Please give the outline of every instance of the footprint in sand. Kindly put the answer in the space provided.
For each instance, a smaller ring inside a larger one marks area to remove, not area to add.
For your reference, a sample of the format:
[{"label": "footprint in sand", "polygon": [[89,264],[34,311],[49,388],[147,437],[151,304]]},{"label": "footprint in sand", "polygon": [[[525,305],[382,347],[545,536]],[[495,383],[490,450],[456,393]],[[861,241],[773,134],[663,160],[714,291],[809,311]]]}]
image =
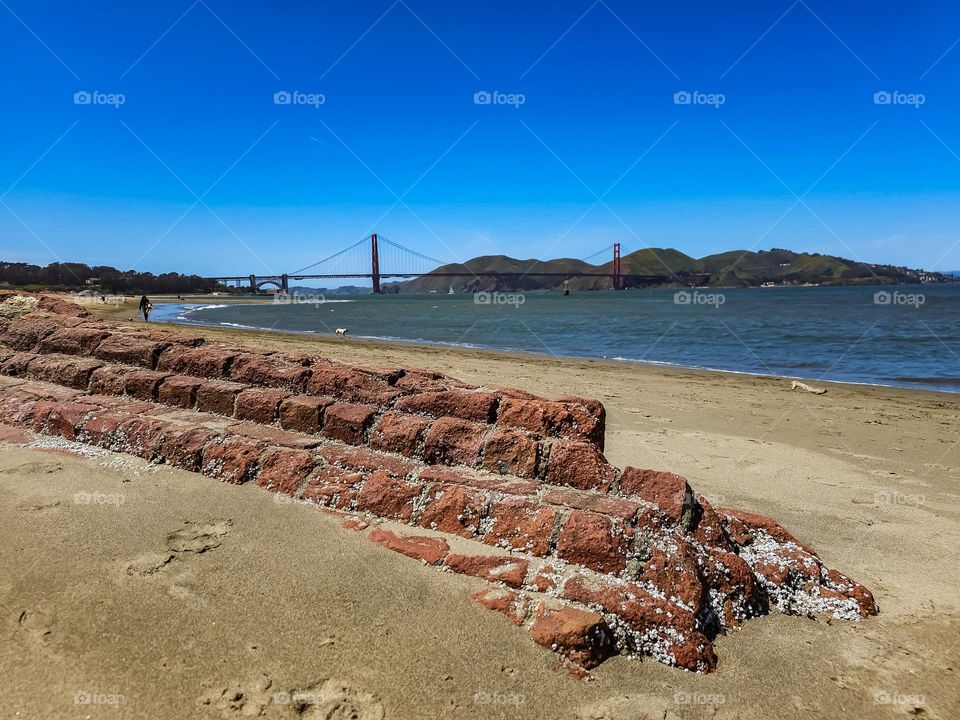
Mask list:
[{"label": "footprint in sand", "polygon": [[128,562],[125,566],[125,570],[128,575],[145,577],[156,574],[174,562],[180,560],[187,554],[202,554],[221,546],[223,537],[229,533],[232,525],[232,519],[217,520],[202,524],[198,524],[184,520],[183,527],[167,535],[165,551],[146,553]]},{"label": "footprint in sand", "polygon": [[60,472],[63,468],[62,464],[57,462],[37,461],[22,463],[12,467],[0,469],[0,474],[52,474]]},{"label": "footprint in sand", "polygon": [[25,608],[16,613],[14,617],[15,626],[25,640],[34,648],[46,656],[56,658],[60,656],[56,648],[57,637],[54,632],[55,620],[42,610],[34,608]]},{"label": "footprint in sand", "polygon": [[384,709],[376,696],[356,688],[343,680],[329,679],[317,682],[305,688],[286,691],[277,689],[268,675],[262,675],[243,686],[239,685],[208,691],[199,698],[200,705],[214,711],[227,720],[244,717],[298,718],[302,720],[384,720]]},{"label": "footprint in sand", "polygon": [[55,510],[61,506],[61,502],[56,500],[49,500],[51,501],[29,502],[25,502],[17,505],[17,510],[24,512],[45,512]]}]

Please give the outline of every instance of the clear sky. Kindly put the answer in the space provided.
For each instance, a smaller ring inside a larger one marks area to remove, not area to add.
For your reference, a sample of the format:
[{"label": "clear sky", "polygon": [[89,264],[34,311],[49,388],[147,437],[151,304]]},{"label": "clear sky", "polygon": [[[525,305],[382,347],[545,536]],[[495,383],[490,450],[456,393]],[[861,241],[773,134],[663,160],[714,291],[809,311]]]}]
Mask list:
[{"label": "clear sky", "polygon": [[[372,230],[434,257],[452,261],[495,252],[521,257],[583,257],[618,239],[627,249],[673,246],[695,257],[730,249],[791,248],[942,270],[960,268],[960,86],[960,9],[955,2],[830,2],[826,0],[748,0],[738,3],[605,0],[453,3],[430,0],[375,0],[349,3],[194,0],[143,3],[0,0],[3,111],[0,115],[0,259],[47,263],[59,259],[145,270],[221,274],[292,271],[352,243]],[[281,92],[298,93],[288,105],[274,101]]]}]

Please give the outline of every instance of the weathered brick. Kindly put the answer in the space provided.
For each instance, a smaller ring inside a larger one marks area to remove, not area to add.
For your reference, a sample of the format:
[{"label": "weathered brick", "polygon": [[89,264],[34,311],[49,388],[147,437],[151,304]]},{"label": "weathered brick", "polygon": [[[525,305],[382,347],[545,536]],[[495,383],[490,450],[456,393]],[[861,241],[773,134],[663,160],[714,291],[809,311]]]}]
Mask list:
[{"label": "weathered brick", "polygon": [[522,625],[529,614],[529,610],[525,597],[515,591],[497,587],[483,588],[471,596],[474,600],[489,609],[497,611],[507,616],[514,625]]},{"label": "weathered brick", "polygon": [[116,434],[121,424],[130,418],[129,414],[113,409],[99,408],[88,414],[82,424],[82,428],[76,432],[76,439],[81,442],[103,448],[120,450]]},{"label": "weathered brick", "polygon": [[235,358],[230,368],[230,379],[236,382],[248,383],[254,385],[288,389],[294,392],[303,392],[307,381],[311,374],[310,369],[298,364],[293,364],[285,361],[281,358],[252,353],[243,353]]},{"label": "weathered brick", "polygon": [[211,442],[204,447],[201,473],[232,484],[241,484],[251,479],[254,475],[257,468],[259,459],[265,449],[265,444],[250,439],[239,437],[229,437],[219,441]]},{"label": "weathered brick", "polygon": [[318,448],[317,455],[327,463],[341,467],[351,472],[363,472],[368,473],[379,470],[384,471],[399,478],[408,477],[416,467],[414,463],[393,455],[372,451],[363,447],[352,447],[329,444]]},{"label": "weathered brick", "polygon": [[138,399],[155,401],[157,398],[158,389],[161,383],[170,374],[161,372],[146,370],[136,370],[127,375],[125,382],[125,392],[129,395]]},{"label": "weathered brick", "polygon": [[402,536],[395,533],[377,528],[367,536],[370,540],[384,547],[431,565],[436,565],[442,562],[449,550],[449,546],[445,540],[438,538],[419,536]]},{"label": "weathered brick", "polygon": [[262,388],[250,388],[240,392],[236,400],[235,415],[238,419],[267,424],[271,424],[276,420],[280,405],[289,395],[286,391]]},{"label": "weathered brick", "polygon": [[318,363],[313,369],[307,385],[307,392],[314,395],[331,395],[339,399],[359,403],[386,406],[402,393],[393,388],[384,380],[369,373],[338,364],[330,363]]},{"label": "weathered brick", "polygon": [[261,441],[267,444],[298,449],[309,449],[317,447],[323,441],[315,436],[307,436],[268,425],[247,421],[243,421],[230,426],[230,433]]},{"label": "weathered brick", "polygon": [[396,409],[404,412],[425,414],[435,417],[453,417],[483,423],[493,422],[498,397],[494,393],[455,389],[436,392],[423,392],[401,398],[394,404]]},{"label": "weathered brick", "polygon": [[525,496],[536,494],[540,487],[539,481],[508,476],[496,475],[463,467],[452,467],[437,465],[425,465],[419,472],[420,479],[430,482],[452,483],[482,490],[490,490],[510,495]]},{"label": "weathered brick", "polygon": [[558,485],[567,485],[584,490],[608,491],[615,477],[615,468],[604,458],[595,445],[585,441],[558,439],[551,444],[548,462],[546,479],[548,483]]},{"label": "weathered brick", "polygon": [[5,360],[2,366],[0,366],[0,373],[13,377],[25,377],[27,374],[27,370],[30,363],[39,356],[31,352],[22,352],[15,352]]},{"label": "weathered brick", "polygon": [[350,471],[330,465],[325,464],[317,468],[314,473],[308,480],[302,491],[302,498],[320,505],[344,510],[352,509],[359,490],[360,484],[366,478],[363,473]]},{"label": "weathered brick", "polygon": [[570,488],[550,489],[542,497],[543,502],[570,508],[587,510],[620,518],[625,521],[631,521],[640,508],[639,504],[632,501],[587,491],[582,491]]},{"label": "weathered brick", "polygon": [[285,399],[281,405],[279,411],[280,426],[285,429],[310,434],[319,432],[324,409],[333,402],[332,398],[303,395],[297,395]]},{"label": "weathered brick", "polygon": [[445,562],[446,567],[457,573],[469,575],[494,582],[502,582],[510,587],[519,588],[523,585],[529,568],[529,561],[522,558],[490,555],[484,556],[475,556],[450,553]]},{"label": "weathered brick", "polygon": [[102,340],[93,352],[94,356],[107,362],[120,363],[151,369],[156,367],[160,354],[169,346],[170,342],[162,342],[127,334],[115,333]]},{"label": "weathered brick", "polygon": [[395,412],[387,412],[379,420],[370,433],[370,446],[383,451],[397,453],[410,457],[415,457],[426,428],[430,425],[430,420],[419,416]]},{"label": "weathered brick", "polygon": [[483,516],[488,497],[485,492],[454,485],[438,485],[430,486],[425,496],[423,509],[415,521],[418,526],[471,538],[480,533],[480,522]]},{"label": "weathered brick", "polygon": [[134,370],[129,368],[113,365],[103,365],[92,372],[89,383],[89,391],[94,394],[113,395],[122,395],[126,386],[127,378]]},{"label": "weathered brick", "polygon": [[323,427],[322,431],[325,436],[353,445],[359,445],[365,443],[366,431],[376,412],[376,408],[372,406],[347,403],[334,403],[326,408],[324,412]]},{"label": "weathered brick", "polygon": [[169,429],[168,425],[153,418],[140,416],[131,418],[121,423],[116,435],[119,445],[119,450],[149,460],[155,460],[162,459],[161,450],[164,439]]},{"label": "weathered brick", "polygon": [[260,462],[260,470],[256,479],[256,485],[287,495],[295,495],[302,481],[312,472],[316,464],[310,452],[306,451],[287,448],[275,448],[267,451]]},{"label": "weathered brick", "polygon": [[192,427],[180,430],[172,431],[165,436],[161,451],[167,464],[185,470],[193,472],[199,471],[202,463],[204,447],[219,436],[215,431],[200,427]]},{"label": "weathered brick", "polygon": [[594,612],[556,604],[541,603],[537,609],[534,621],[529,631],[531,638],[540,645],[560,653],[573,662],[587,669],[595,667],[615,653],[615,646],[611,629],[600,615]]},{"label": "weathered brick", "polygon": [[88,358],[59,355],[39,356],[28,364],[27,376],[40,381],[49,382],[76,389],[84,390],[88,388],[91,376],[94,370],[101,366],[101,362]]},{"label": "weathered brick", "polygon": [[357,497],[356,506],[358,510],[372,513],[380,517],[408,521],[412,514],[415,500],[420,494],[424,483],[414,483],[399,479],[383,471],[375,471],[364,484]]},{"label": "weathered brick", "polygon": [[487,438],[484,445],[481,466],[486,470],[493,473],[516,475],[522,477],[534,477],[537,471],[538,449],[538,443],[523,432],[508,428],[496,428]]},{"label": "weathered brick", "polygon": [[602,451],[603,443],[604,415],[601,404],[591,405],[593,409],[581,403],[592,402],[579,399],[575,402],[564,402],[503,397],[501,400],[497,416],[497,424],[502,426],[519,427],[538,434],[564,438],[581,439],[596,444]]},{"label": "weathered brick", "polygon": [[161,353],[157,362],[157,370],[173,373],[211,379],[219,379],[225,377],[232,362],[239,352],[220,348],[202,346],[198,348],[192,348],[179,344],[174,344],[166,349]]},{"label": "weathered brick", "polygon": [[424,455],[427,461],[433,463],[456,464],[474,467],[479,460],[487,428],[485,425],[455,418],[443,417],[433,422],[426,434],[424,441]]},{"label": "weathered brick", "polygon": [[540,505],[533,500],[509,497],[497,499],[491,504],[486,524],[488,528],[481,540],[488,545],[518,550],[537,556],[546,556],[550,551],[551,538],[557,514],[555,509]]},{"label": "weathered brick", "polygon": [[163,380],[158,389],[158,401],[162,404],[186,408],[192,408],[196,403],[197,391],[202,381],[189,376],[172,376]]},{"label": "weathered brick", "polygon": [[43,294],[38,297],[38,303],[37,307],[42,310],[60,315],[81,318],[89,317],[90,313],[86,309],[75,303],[53,295]]},{"label": "weathered brick", "polygon": [[417,393],[426,392],[437,392],[449,389],[449,386],[444,381],[444,377],[441,373],[423,370],[405,369],[404,374],[395,382],[395,387],[404,391]]},{"label": "weathered brick", "polygon": [[66,355],[83,356],[90,355],[105,337],[110,334],[101,328],[75,327],[73,328],[62,328],[42,339],[39,344],[38,350],[42,353],[61,353]]},{"label": "weathered brick", "polygon": [[576,510],[571,512],[565,521],[558,538],[556,552],[561,559],[604,573],[619,573],[625,568],[628,541],[624,534],[624,526],[608,516],[586,511]]},{"label": "weathered brick", "polygon": [[32,351],[40,342],[44,338],[53,333],[63,326],[52,318],[43,317],[30,319],[22,318],[9,326],[0,339],[6,345],[15,350],[22,351]]},{"label": "weathered brick", "polygon": [[52,435],[56,435],[71,440],[75,440],[77,433],[82,427],[82,421],[87,414],[100,409],[98,406],[89,403],[57,401],[41,401],[36,404],[34,412],[34,430]]},{"label": "weathered brick", "polygon": [[197,391],[197,410],[232,417],[234,414],[236,398],[239,393],[248,387],[241,384],[225,381],[210,380],[202,383]]},{"label": "weathered brick", "polygon": [[640,469],[627,466],[623,471],[620,481],[621,492],[636,496],[660,508],[663,513],[686,528],[690,525],[695,504],[693,493],[685,478],[671,473],[645,469]]}]

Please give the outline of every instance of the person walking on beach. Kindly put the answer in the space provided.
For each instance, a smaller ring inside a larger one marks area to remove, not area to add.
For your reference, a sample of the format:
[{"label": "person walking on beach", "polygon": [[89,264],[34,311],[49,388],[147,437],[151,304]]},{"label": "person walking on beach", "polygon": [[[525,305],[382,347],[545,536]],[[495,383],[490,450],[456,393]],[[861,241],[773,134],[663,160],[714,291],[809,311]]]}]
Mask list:
[{"label": "person walking on beach", "polygon": [[141,297],[139,305],[139,309],[142,313],[145,321],[149,323],[149,313],[152,309],[152,304],[149,300],[145,294]]}]

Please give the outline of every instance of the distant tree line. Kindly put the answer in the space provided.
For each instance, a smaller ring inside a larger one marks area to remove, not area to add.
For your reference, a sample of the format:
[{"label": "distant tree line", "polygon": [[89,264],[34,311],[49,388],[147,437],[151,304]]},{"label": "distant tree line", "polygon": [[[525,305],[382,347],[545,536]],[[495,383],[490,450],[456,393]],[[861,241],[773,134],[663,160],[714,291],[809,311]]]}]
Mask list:
[{"label": "distant tree line", "polygon": [[217,283],[195,275],[182,275],[178,273],[165,273],[157,275],[132,271],[121,271],[109,266],[90,266],[79,263],[53,263],[44,267],[23,263],[0,262],[0,285],[18,288],[41,288],[76,291],[92,289],[106,293],[129,294],[154,293],[197,293],[210,292],[217,288]]}]

